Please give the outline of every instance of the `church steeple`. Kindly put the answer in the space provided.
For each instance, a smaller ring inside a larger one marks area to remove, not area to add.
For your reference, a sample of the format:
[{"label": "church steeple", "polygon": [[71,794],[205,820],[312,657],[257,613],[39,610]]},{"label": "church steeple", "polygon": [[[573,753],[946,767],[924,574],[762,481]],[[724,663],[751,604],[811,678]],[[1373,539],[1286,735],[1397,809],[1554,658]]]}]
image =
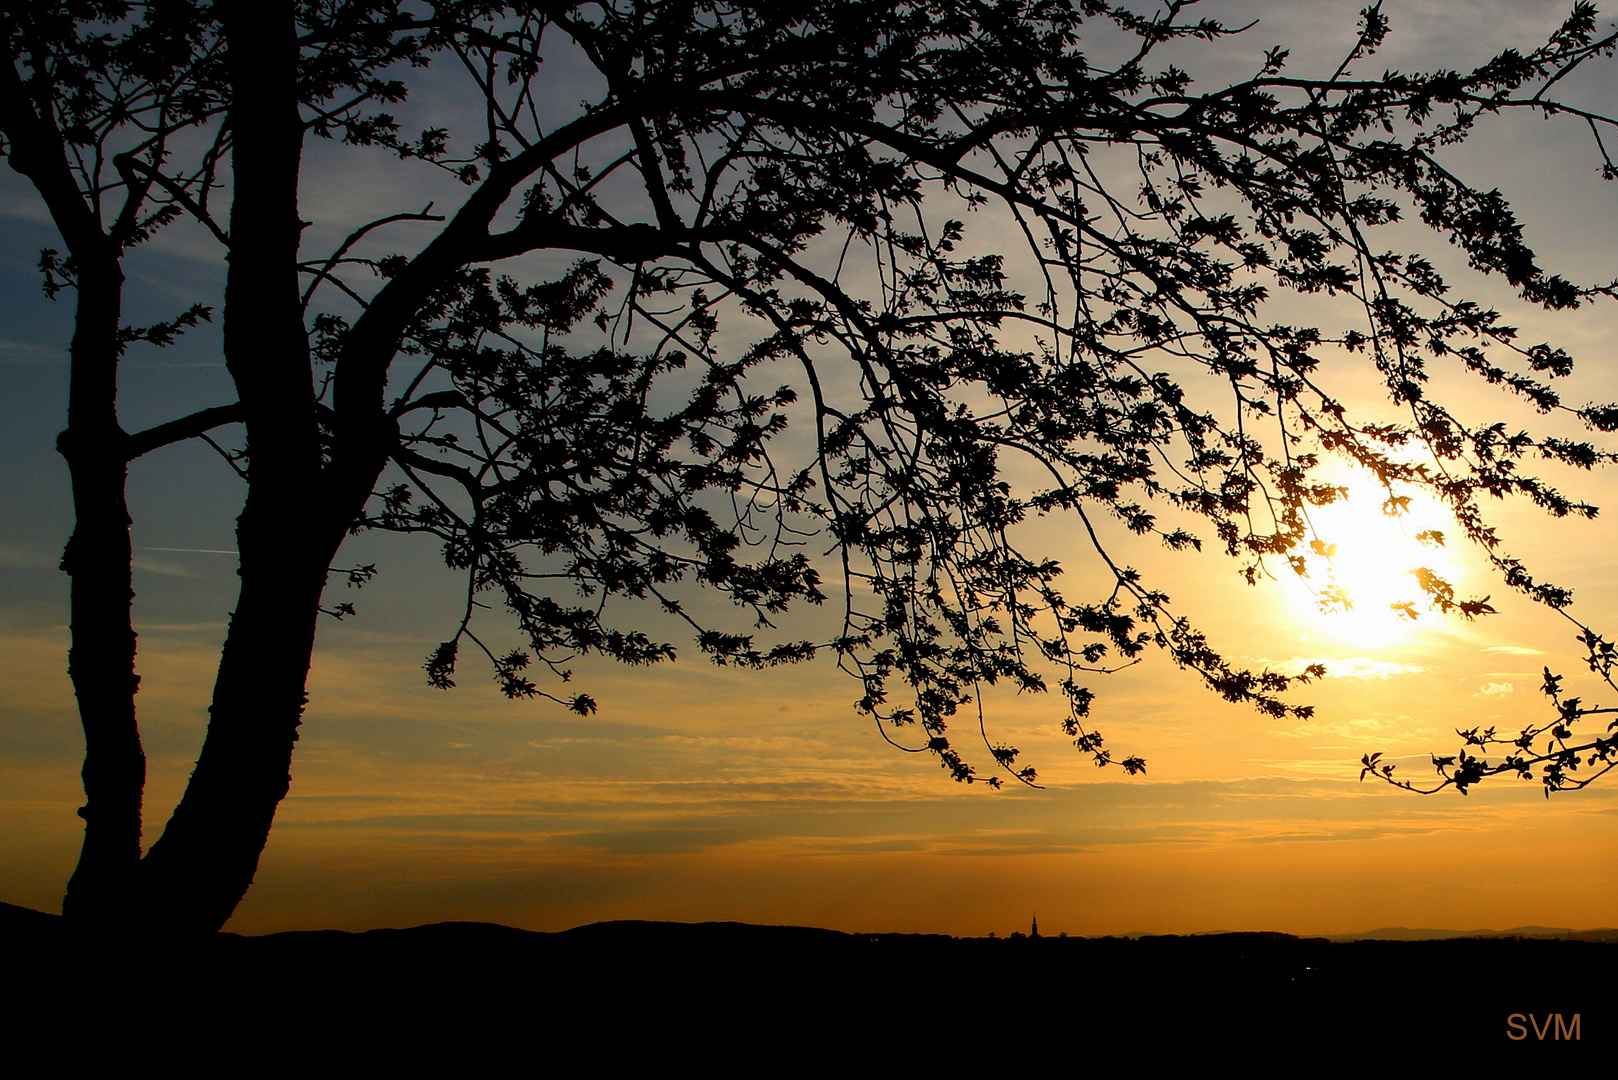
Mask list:
[{"label": "church steeple", "polygon": [[1041,937],[1038,928],[1037,915],[1034,915],[1032,922],[1032,927],[1030,937],[1036,939]]}]

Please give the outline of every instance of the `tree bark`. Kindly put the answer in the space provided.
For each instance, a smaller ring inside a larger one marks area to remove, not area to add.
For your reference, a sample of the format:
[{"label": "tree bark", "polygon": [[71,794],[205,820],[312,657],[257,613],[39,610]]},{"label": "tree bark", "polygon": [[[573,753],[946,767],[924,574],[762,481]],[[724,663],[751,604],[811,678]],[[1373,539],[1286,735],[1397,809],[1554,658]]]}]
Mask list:
[{"label": "tree bark", "polygon": [[233,92],[231,112],[233,195],[223,326],[226,364],[238,390],[247,436],[247,500],[238,522],[240,593],[222,651],[205,742],[186,792],[142,869],[147,922],[155,928],[186,934],[216,931],[227,920],[253,880],[277,807],[288,791],[292,751],[298,736],[321,596],[332,560],[349,522],[333,512],[324,485],[311,363],[298,290],[298,180],[303,132],[296,85],[298,49],[291,4],[235,4],[222,8]]},{"label": "tree bark", "polygon": [[131,523],[125,495],[129,442],[116,417],[123,278],[119,246],[108,234],[77,183],[47,98],[30,94],[13,62],[0,65],[0,127],[10,143],[7,156],[13,169],[30,180],[41,195],[72,259],[76,281],[76,322],[70,349],[68,424],[57,440],[69,470],[76,521],[60,566],[71,577],[69,670],[87,743],[83,769],[85,834],[80,857],[64,898],[64,914],[85,923],[116,923],[131,916],[129,899],[141,856],[142,803],[146,764],[136,720],[136,636],[133,629]]},{"label": "tree bark", "polygon": [[211,933],[224,925],[251,885],[278,806],[289,789],[291,760],[300,725],[320,599],[332,544],[320,542],[313,522],[281,516],[277,507],[251,497],[237,529],[242,541],[241,592],[221,655],[205,742],[186,792],[143,866],[146,924],[156,931],[184,934]]},{"label": "tree bark", "polygon": [[125,495],[127,472],[123,432],[116,417],[116,376],[122,276],[115,254],[89,259],[74,253],[79,266],[77,321],[71,348],[69,423],[57,442],[70,470],[76,523],[60,567],[71,576],[69,670],[87,743],[82,775],[87,803],[78,811],[86,826],[80,858],[64,897],[64,916],[93,925],[119,924],[133,915],[129,899],[141,856],[142,804],[147,765],[137,725],[135,695],[140,681],[135,672],[136,638],[132,622],[133,599],[131,521]]}]

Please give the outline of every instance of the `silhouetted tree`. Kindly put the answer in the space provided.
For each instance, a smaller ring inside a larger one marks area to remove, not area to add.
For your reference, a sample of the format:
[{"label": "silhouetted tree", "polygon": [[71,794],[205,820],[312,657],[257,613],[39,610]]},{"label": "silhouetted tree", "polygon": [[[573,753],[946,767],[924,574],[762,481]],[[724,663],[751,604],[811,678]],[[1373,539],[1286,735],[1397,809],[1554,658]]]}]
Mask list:
[{"label": "silhouetted tree", "polygon": [[[1327,76],[1292,75],[1278,46],[1242,81],[1207,89],[1158,55],[1182,42],[1216,49],[1235,32],[1175,1],[1145,16],[1095,0],[737,3],[97,2],[0,4],[11,55],[0,97],[6,157],[36,186],[64,241],[41,260],[47,289],[76,292],[69,426],[62,436],[78,517],[62,566],[73,578],[71,671],[87,734],[85,844],[64,908],[72,917],[206,932],[222,925],[248,888],[289,775],[318,615],[344,539],[364,527],[430,533],[467,578],[466,616],[425,665],[433,685],[451,687],[463,644],[485,654],[504,693],[595,709],[588,695],[554,696],[528,675],[584,651],[642,664],[672,657],[674,646],[608,616],[609,597],[647,600],[684,619],[714,662],[762,667],[831,652],[862,686],[859,704],[888,739],[935,756],[957,780],[983,779],[950,738],[949,722],[990,683],[1044,691],[1053,672],[1065,702],[1062,727],[1100,765],[1112,760],[1087,718],[1086,674],[1134,662],[1155,645],[1226,699],[1304,717],[1277,696],[1299,677],[1237,669],[1103,543],[1098,514],[1174,548],[1199,547],[1205,532],[1255,581],[1270,561],[1297,568],[1312,539],[1307,511],[1344,494],[1312,472],[1324,452],[1359,463],[1389,489],[1434,492],[1513,587],[1557,608],[1568,598],[1496,548],[1477,496],[1523,494],[1556,515],[1593,513],[1517,468],[1526,454],[1587,468],[1612,457],[1587,443],[1464,423],[1425,390],[1429,363],[1446,362],[1604,432],[1618,426],[1618,407],[1564,405],[1548,384],[1573,364],[1553,346],[1523,347],[1495,311],[1452,297],[1432,261],[1382,250],[1373,231],[1413,212],[1481,271],[1501,275],[1533,303],[1567,309],[1613,287],[1581,288],[1540,268],[1505,200],[1454,175],[1438,155],[1492,113],[1532,110],[1604,131],[1611,121],[1556,102],[1554,84],[1613,45],[1582,2],[1548,41],[1465,72],[1361,75],[1389,27],[1376,6],[1362,12],[1358,42]],[[223,647],[207,736],[184,800],[143,858],[126,465],[151,449],[238,423],[246,442],[223,453],[247,485],[238,527],[241,591]],[[222,346],[238,399],[131,435],[117,421],[118,358],[136,341],[160,345],[212,313],[201,307],[143,328],[121,323],[122,260],[157,229],[184,217],[203,225],[226,255]],[[324,258],[300,250],[299,160],[309,134],[445,171],[465,187],[453,210],[379,214]],[[472,87],[465,129],[407,133],[383,108],[430,61]],[[1018,547],[1019,526],[1035,515],[1065,515],[1092,546],[1104,584],[1074,599],[1058,589],[1059,564]],[[1375,425],[1347,413],[1330,392],[1337,366],[1374,369],[1407,419]],[[1258,313],[1276,289],[1352,302],[1347,329],[1269,324]],[[377,229],[405,219],[437,222],[431,241],[404,255],[360,258]],[[780,640],[766,633],[792,606],[830,601],[839,612],[835,631]],[[487,645],[472,617],[492,592],[516,618],[526,650]],[[1433,576],[1422,580],[1434,608],[1472,616],[1492,610]],[[726,596],[754,625],[725,629],[691,587]],[[996,767],[1030,784],[1036,775],[984,735]]]}]

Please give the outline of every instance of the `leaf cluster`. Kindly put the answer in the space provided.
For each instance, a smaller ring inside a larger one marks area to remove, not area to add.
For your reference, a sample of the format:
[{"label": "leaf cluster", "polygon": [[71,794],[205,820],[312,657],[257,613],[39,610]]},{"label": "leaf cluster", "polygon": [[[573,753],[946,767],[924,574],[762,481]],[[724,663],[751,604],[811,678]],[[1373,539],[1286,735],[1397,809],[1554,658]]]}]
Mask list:
[{"label": "leaf cluster", "polygon": [[[603,621],[608,596],[648,599],[691,624],[700,648],[719,662],[763,666],[831,651],[864,688],[857,705],[906,748],[934,754],[956,780],[979,779],[948,731],[994,685],[1044,692],[1047,664],[1061,673],[1068,734],[1101,765],[1113,759],[1088,724],[1086,673],[1113,670],[1158,647],[1224,698],[1277,715],[1310,713],[1280,696],[1300,678],[1234,665],[1110,550],[1101,517],[1178,550],[1216,542],[1254,582],[1313,542],[1308,511],[1343,494],[1314,476],[1325,454],[1352,460],[1387,486],[1436,494],[1513,587],[1555,607],[1567,598],[1499,550],[1478,498],[1522,494],[1555,515],[1594,513],[1518,467],[1529,456],[1590,468],[1611,459],[1593,444],[1464,422],[1426,390],[1434,365],[1455,365],[1532,403],[1607,430],[1612,406],[1564,404],[1549,381],[1569,374],[1572,358],[1551,344],[1523,346],[1499,313],[1458,298],[1429,257],[1379,249],[1372,231],[1414,214],[1484,271],[1548,308],[1574,307],[1613,288],[1575,286],[1541,268],[1506,200],[1453,174],[1437,152],[1508,108],[1568,116],[1546,91],[1575,66],[1612,52],[1583,4],[1545,44],[1461,73],[1355,75],[1389,30],[1374,6],[1344,64],[1329,77],[1292,76],[1279,49],[1250,80],[1206,90],[1152,54],[1164,41],[1229,37],[1217,21],[1177,22],[1184,3],[1150,19],[1102,4],[811,3],[770,11],[723,3],[478,8],[446,41],[490,104],[475,153],[456,158],[447,132],[394,150],[456,169],[469,184],[524,184],[518,223],[481,247],[489,259],[549,246],[589,255],[556,281],[529,287],[469,266],[452,274],[417,313],[408,348],[427,361],[393,411],[407,423],[395,459],[409,477],[371,524],[436,532],[469,581],[466,635],[481,592],[497,590],[536,653],[564,676],[567,655],[589,650],[640,663],[673,656],[674,646]],[[560,36],[595,68],[606,90],[566,124],[544,122],[538,43]],[[1022,550],[1029,522],[1047,514],[1074,521],[1099,570],[1069,599],[1059,561]],[[1332,365],[1368,361],[1407,419],[1390,425],[1353,418],[1330,392]],[[821,642],[757,640],[796,601],[822,602],[829,566],[841,566],[841,628]],[[1258,312],[1277,290],[1347,300],[1361,317],[1341,329],[1265,324]],[[937,215],[953,201],[969,214],[992,205],[1024,237],[1024,252],[975,253],[967,218]],[[750,632],[718,630],[679,589],[684,582],[713,587],[752,615]],[[1429,572],[1420,580],[1434,610],[1474,617],[1494,611]],[[1133,36],[1136,53],[1111,68],[1090,65],[1081,43],[1102,34]],[[721,318],[765,327],[745,349],[720,332]],[[991,759],[1020,780],[1035,778],[985,733]],[[1033,296],[1011,284],[1008,256],[1034,265]],[[646,345],[580,347],[590,325],[611,341]],[[441,685],[449,670],[440,652],[428,668]]]}]

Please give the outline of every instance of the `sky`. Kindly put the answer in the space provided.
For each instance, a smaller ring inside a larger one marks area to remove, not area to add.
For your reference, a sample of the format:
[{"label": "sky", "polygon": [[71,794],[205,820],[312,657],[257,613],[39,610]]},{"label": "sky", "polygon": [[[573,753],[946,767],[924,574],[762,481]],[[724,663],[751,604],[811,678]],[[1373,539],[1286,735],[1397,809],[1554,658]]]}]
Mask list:
[{"label": "sky", "polygon": [[[421,662],[454,627],[457,584],[429,545],[391,536],[358,536],[343,558],[380,566],[379,578],[352,596],[358,617],[322,625],[292,780],[254,885],[228,928],[247,933],[325,927],[356,929],[471,918],[551,931],[605,919],[723,920],[972,935],[1027,928],[1080,935],[1270,929],[1307,935],[1399,926],[1456,928],[1618,925],[1618,779],[1546,800],[1537,784],[1501,780],[1425,797],[1358,780],[1360,755],[1377,750],[1420,777],[1431,753],[1454,753],[1456,727],[1519,728],[1546,716],[1541,670],[1548,666],[1581,687],[1574,626],[1492,582],[1476,553],[1416,545],[1416,531],[1455,528],[1432,503],[1390,519],[1363,480],[1341,472],[1352,498],[1315,522],[1340,551],[1330,573],[1357,598],[1354,612],[1323,614],[1310,588],[1289,577],[1246,586],[1219,551],[1168,554],[1118,537],[1119,549],[1238,662],[1293,673],[1318,660],[1330,676],[1290,695],[1317,708],[1313,720],[1275,719],[1218,700],[1161,656],[1096,682],[1095,722],[1117,754],[1147,759],[1144,777],[1097,769],[1061,735],[1058,702],[996,690],[982,701],[990,737],[1018,745],[1043,786],[992,791],[952,783],[931,757],[895,751],[853,707],[858,688],[828,661],[758,673],[707,667],[689,645],[676,663],[632,671],[583,660],[574,681],[601,703],[596,716],[577,717],[548,702],[510,702],[471,670],[453,692],[427,687]],[[67,579],[55,569],[71,523],[65,470],[52,448],[64,416],[69,305],[43,298],[33,266],[51,228],[17,175],[5,171],[0,193],[0,398],[10,406],[0,443],[0,735],[0,900],[54,911],[77,854],[81,739],[65,668]],[[198,748],[234,580],[232,529],[241,489],[206,445],[180,445],[139,460],[132,471],[142,729],[149,757],[148,841],[179,796]],[[1512,120],[1498,123],[1452,157],[1511,196],[1546,261],[1579,280],[1611,280],[1617,214],[1580,131]],[[1373,68],[1463,67],[1554,27],[1562,4],[1475,2],[1385,4],[1395,31]],[[1601,628],[1618,598],[1610,552],[1618,515],[1564,522],[1506,503],[1495,514],[1507,549],[1577,594],[1575,614]],[[1353,39],[1358,4],[1207,3],[1207,11],[1233,24],[1260,19],[1242,40],[1186,56],[1199,77],[1239,76],[1266,47],[1290,45],[1298,71],[1328,68]],[[457,198],[456,190],[333,147],[312,148],[302,189],[311,249],[340,236],[367,210]],[[163,352],[130,353],[120,408],[130,430],[230,398],[215,336],[206,330]],[[131,264],[130,310],[161,310],[216,290],[217,253],[199,232],[174,228]],[[1526,339],[1564,343],[1581,363],[1564,396],[1575,401],[1618,399],[1609,359],[1618,331],[1612,304],[1557,316],[1515,309]],[[1444,571],[1466,595],[1488,595],[1499,613],[1470,623],[1425,612],[1414,623],[1377,612],[1416,593],[1406,572],[1419,564]],[[1072,520],[1042,519],[1028,538],[1087,574]],[[1436,380],[1462,410],[1531,420],[1462,381]],[[1608,102],[1618,74],[1611,62],[1567,84],[1569,99]],[[1555,475],[1567,491],[1605,507],[1618,495],[1613,476]],[[428,79],[410,106],[423,118],[456,113]],[[1373,386],[1344,383],[1349,403],[1373,413],[1388,408]],[[1472,295],[1510,305],[1496,284],[1465,281]]]}]

